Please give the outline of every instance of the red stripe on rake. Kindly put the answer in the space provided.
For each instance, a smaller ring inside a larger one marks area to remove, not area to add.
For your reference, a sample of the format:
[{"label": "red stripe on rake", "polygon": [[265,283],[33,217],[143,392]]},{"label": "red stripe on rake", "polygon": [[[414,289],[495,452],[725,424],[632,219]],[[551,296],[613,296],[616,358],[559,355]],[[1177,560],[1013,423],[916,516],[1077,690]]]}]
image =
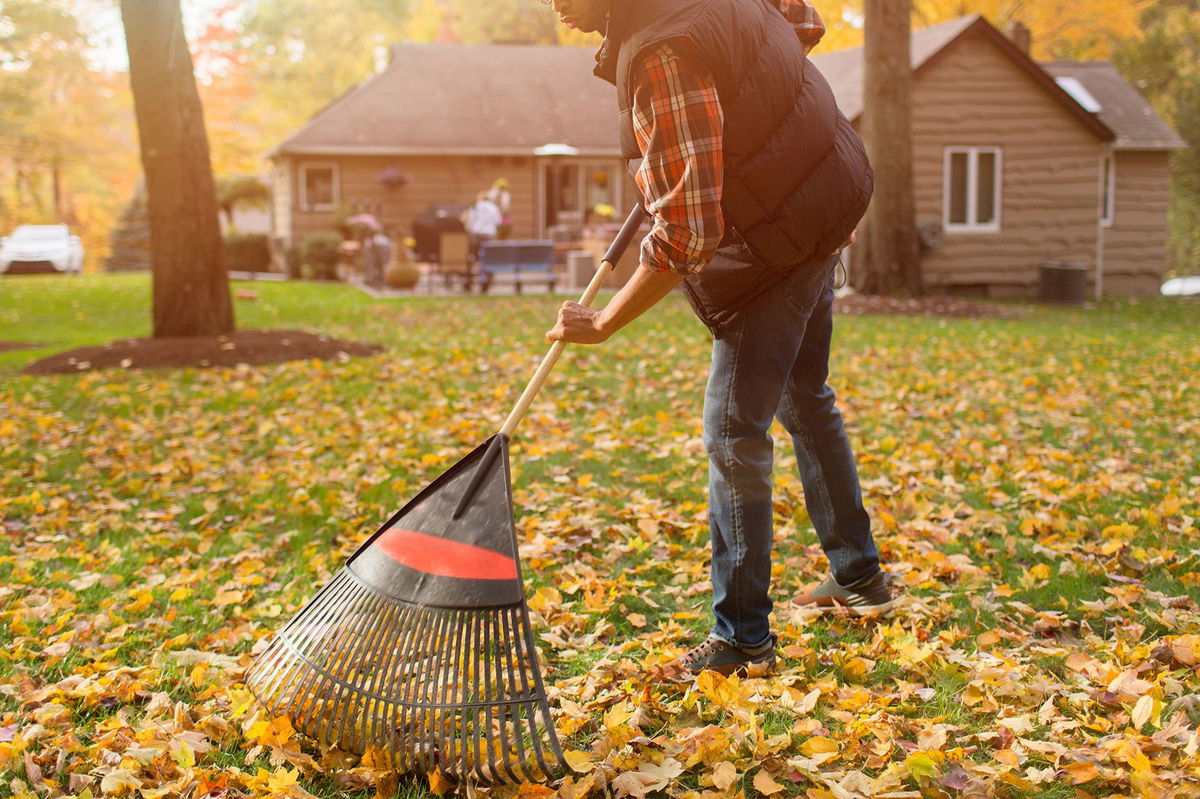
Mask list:
[{"label": "red stripe on rake", "polygon": [[391,528],[378,538],[375,543],[384,553],[394,560],[413,569],[434,575],[467,579],[490,580],[513,580],[517,578],[517,566],[515,560],[505,555],[475,546],[409,530]]}]

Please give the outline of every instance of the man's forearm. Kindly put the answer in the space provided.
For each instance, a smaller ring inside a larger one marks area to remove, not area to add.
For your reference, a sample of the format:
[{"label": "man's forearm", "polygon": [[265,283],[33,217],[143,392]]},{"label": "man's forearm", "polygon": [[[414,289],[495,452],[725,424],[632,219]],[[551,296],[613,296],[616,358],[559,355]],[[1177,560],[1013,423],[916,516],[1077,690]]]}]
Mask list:
[{"label": "man's forearm", "polygon": [[641,265],[630,279],[618,292],[599,314],[595,325],[609,337],[651,308],[683,281],[684,276],[676,273],[656,271]]}]

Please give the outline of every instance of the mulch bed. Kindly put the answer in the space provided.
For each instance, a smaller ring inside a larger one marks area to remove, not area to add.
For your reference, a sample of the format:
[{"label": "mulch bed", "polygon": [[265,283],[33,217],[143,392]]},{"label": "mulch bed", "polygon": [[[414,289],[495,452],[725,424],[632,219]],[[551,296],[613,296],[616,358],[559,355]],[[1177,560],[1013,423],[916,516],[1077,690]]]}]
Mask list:
[{"label": "mulch bed", "polygon": [[13,350],[30,348],[35,345],[20,342],[0,341],[0,352]]},{"label": "mulch bed", "polygon": [[873,295],[852,294],[835,299],[835,312],[853,315],[875,314],[888,315],[912,315],[967,318],[1015,318],[1021,315],[1021,310],[1014,308],[988,305],[952,296],[934,296],[908,299]]},{"label": "mulch bed", "polygon": [[148,338],[121,340],[100,346],[86,347],[60,353],[35,361],[24,368],[21,373],[33,375],[73,373],[114,367],[128,369],[185,367],[225,367],[270,364],[303,359],[329,359],[341,357],[373,355],[383,350],[381,346],[347,341],[295,330],[241,330],[228,335],[172,338]]}]

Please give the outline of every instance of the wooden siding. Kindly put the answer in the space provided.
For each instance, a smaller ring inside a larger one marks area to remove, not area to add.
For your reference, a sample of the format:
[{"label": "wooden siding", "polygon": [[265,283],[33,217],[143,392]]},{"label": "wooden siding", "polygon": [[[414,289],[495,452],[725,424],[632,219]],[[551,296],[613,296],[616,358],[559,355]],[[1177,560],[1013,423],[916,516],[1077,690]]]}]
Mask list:
[{"label": "wooden siding", "polygon": [[280,158],[273,164],[272,178],[271,230],[274,238],[287,240],[290,236],[292,221],[293,202],[292,198],[294,194],[292,174],[293,170],[290,159]]},{"label": "wooden siding", "polygon": [[[310,233],[331,229],[334,213],[310,211],[297,207],[300,192],[296,189],[301,165],[307,162],[333,162],[338,163],[341,205],[374,213],[386,226],[393,227],[403,235],[411,234],[413,219],[431,203],[469,203],[479,191],[488,189],[497,178],[507,177],[512,196],[513,238],[535,237],[538,218],[537,159],[533,157],[465,156],[382,157],[362,156],[293,156],[285,159],[290,162],[291,226],[281,225],[276,230],[298,242]],[[390,191],[378,183],[379,172],[392,165],[413,178],[405,187]],[[619,165],[619,159],[594,159]]]},{"label": "wooden siding", "polygon": [[1115,156],[1116,186],[1113,225],[1103,230],[1103,269],[1102,290],[1107,294],[1157,294],[1168,266],[1167,241],[1167,220],[1170,184],[1169,153],[1161,151],[1116,151]]},{"label": "wooden siding", "polygon": [[947,232],[942,247],[923,256],[924,279],[931,290],[998,296],[1036,296],[1040,264],[1051,260],[1095,263],[1098,225],[1098,190],[1102,143],[1027,74],[979,34],[969,34],[956,41],[919,72],[914,87],[914,174],[918,221],[943,220],[943,170],[945,147],[1000,147],[1003,166],[999,233]]}]

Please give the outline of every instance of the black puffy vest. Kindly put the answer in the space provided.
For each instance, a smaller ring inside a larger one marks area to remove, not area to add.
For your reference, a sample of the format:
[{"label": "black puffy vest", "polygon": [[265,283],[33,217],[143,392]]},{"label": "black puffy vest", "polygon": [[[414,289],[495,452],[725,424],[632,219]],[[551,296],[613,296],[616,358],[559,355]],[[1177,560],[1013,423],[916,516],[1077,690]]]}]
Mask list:
[{"label": "black puffy vest", "polygon": [[868,207],[874,179],[861,141],[837,106],[829,84],[807,58],[793,28],[769,0],[613,0],[607,38],[598,58],[596,74],[617,85],[623,155],[635,162],[641,158],[632,123],[633,68],[642,52],[666,41],[683,42],[688,56],[702,58],[714,76],[725,117],[724,142],[725,173],[722,205],[727,231],[723,254],[743,242],[751,257],[733,262],[719,254],[710,267],[684,281],[686,290],[699,316],[715,330],[796,268],[828,259],[853,231]]}]

